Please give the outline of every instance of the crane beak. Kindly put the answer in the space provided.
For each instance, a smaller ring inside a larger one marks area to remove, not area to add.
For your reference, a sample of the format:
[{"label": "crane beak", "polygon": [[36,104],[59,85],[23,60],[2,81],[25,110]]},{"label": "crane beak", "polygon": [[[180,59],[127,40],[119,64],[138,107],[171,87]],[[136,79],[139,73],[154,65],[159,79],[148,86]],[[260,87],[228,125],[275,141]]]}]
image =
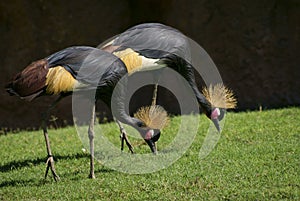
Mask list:
[{"label": "crane beak", "polygon": [[219,133],[220,133],[220,129],[219,120],[217,119],[212,119],[212,121],[214,124]]},{"label": "crane beak", "polygon": [[150,148],[152,152],[152,153],[156,155],[157,153],[157,149],[155,144],[156,143],[152,141],[154,140],[149,139],[151,140],[147,140],[145,139],[146,142]]},{"label": "crane beak", "polygon": [[219,108],[214,108],[211,114],[211,119],[213,122],[215,126],[219,133],[220,133],[219,116],[220,118],[221,112]]},{"label": "crane beak", "polygon": [[[158,130],[155,131],[151,129],[152,130],[149,130],[146,134],[144,139],[146,143],[147,143],[151,150],[153,154],[157,154],[157,148],[155,142],[158,141],[159,137],[160,139],[160,131]],[[148,136],[152,135],[151,136],[151,137]]]}]

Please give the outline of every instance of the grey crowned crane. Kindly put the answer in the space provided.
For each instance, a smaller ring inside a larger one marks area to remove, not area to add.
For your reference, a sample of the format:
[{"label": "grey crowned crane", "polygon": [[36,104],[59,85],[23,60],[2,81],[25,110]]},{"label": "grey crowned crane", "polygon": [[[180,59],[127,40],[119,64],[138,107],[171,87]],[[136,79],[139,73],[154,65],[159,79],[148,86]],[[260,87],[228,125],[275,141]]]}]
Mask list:
[{"label": "grey crowned crane", "polygon": [[[47,127],[47,120],[50,110],[55,107],[60,100],[68,95],[72,94],[73,90],[81,91],[96,90],[95,96],[91,107],[91,111],[85,111],[91,115],[88,133],[90,144],[90,178],[95,178],[94,169],[94,131],[95,101],[100,99],[109,106],[111,105],[111,99],[112,93],[116,84],[128,71],[123,62],[117,57],[105,51],[96,48],[84,46],[74,46],[59,51],[43,59],[34,62],[29,65],[22,71],[14,76],[11,82],[6,85],[6,90],[11,95],[16,95],[23,99],[30,101],[44,95],[59,95],[58,99],[54,101],[43,116],[42,124],[48,156],[45,177],[46,178],[50,168],[56,181],[60,179],[55,170],[54,163],[49,141]],[[154,131],[150,128],[145,126],[147,122],[141,120],[130,116],[121,108],[120,112],[122,117],[123,122],[137,129],[154,153],[156,151],[154,143],[158,140],[160,133],[153,135]],[[132,148],[126,137],[126,142],[132,153]],[[83,68],[85,69],[83,74],[78,72]],[[157,114],[161,114],[159,110]],[[119,123],[121,131],[121,125]]]},{"label": "grey crowned crane", "polygon": [[236,101],[231,90],[220,84],[213,86],[208,89],[204,90],[204,94],[199,91],[195,81],[194,68],[192,65],[190,42],[187,37],[177,30],[171,27],[158,23],[146,23],[133,26],[124,32],[100,45],[99,48],[114,54],[120,58],[125,64],[130,72],[140,68],[144,68],[148,66],[153,66],[157,65],[159,69],[166,66],[176,71],[186,79],[191,87],[195,95],[200,107],[200,111],[202,110],[208,118],[212,120],[218,131],[220,131],[219,121],[224,117],[225,108],[234,108],[236,105]]},{"label": "grey crowned crane", "polygon": [[[12,81],[6,86],[6,90],[12,95],[16,95],[26,100],[30,101],[40,96],[57,94],[60,97],[51,105],[43,117],[43,130],[45,138],[48,156],[45,178],[47,176],[49,169],[51,169],[54,179],[59,180],[54,167],[54,162],[49,142],[46,121],[50,111],[62,98],[73,93],[74,88],[80,91],[92,90],[96,90],[95,100],[100,99],[110,107],[113,90],[117,83],[124,75],[146,67],[156,65],[160,68],[166,66],[173,69],[183,76],[189,83],[195,95],[200,106],[208,118],[212,120],[219,131],[219,120],[223,118],[225,108],[230,108],[234,107],[236,103],[231,91],[221,85],[209,88],[200,93],[196,85],[193,67],[190,61],[190,51],[188,43],[185,36],[175,29],[161,24],[154,23],[138,25],[129,29],[110,41],[100,46],[101,50],[90,47],[70,47],[55,53],[45,58],[32,63],[14,77]],[[132,153],[132,147],[127,138],[126,133],[120,121],[136,128],[149,146],[153,153],[157,153],[155,143],[160,137],[160,130],[164,125],[167,120],[167,114],[161,107],[155,106],[142,108],[133,118],[128,114],[123,106],[122,97],[119,97],[121,101],[117,101],[119,119],[116,119],[121,131],[122,143],[121,150],[125,139],[127,145]],[[90,122],[88,134],[90,142],[90,173],[89,177],[94,178],[94,130],[93,130],[95,111],[95,104],[92,104]],[[87,74],[78,74],[82,66],[87,70]],[[96,79],[92,79],[96,74]]]}]

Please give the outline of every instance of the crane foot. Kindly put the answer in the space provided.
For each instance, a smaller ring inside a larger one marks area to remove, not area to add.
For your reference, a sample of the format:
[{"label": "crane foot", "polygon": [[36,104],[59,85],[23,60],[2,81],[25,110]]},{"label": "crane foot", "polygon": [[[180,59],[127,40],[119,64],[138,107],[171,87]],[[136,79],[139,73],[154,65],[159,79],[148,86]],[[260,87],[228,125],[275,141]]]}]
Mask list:
[{"label": "crane foot", "polygon": [[122,129],[121,133],[121,137],[120,135],[121,141],[121,151],[123,151],[124,143],[125,140],[127,146],[132,154],[134,154],[133,147],[129,141],[127,137],[127,135],[124,129],[123,131]]},{"label": "crane foot", "polygon": [[94,173],[90,173],[89,176],[90,179],[95,179],[96,178]]},{"label": "crane foot", "polygon": [[51,169],[52,174],[55,181],[59,181],[60,179],[58,175],[56,173],[54,165],[54,161],[53,156],[49,156],[46,162],[47,165],[45,175],[45,180],[48,174],[49,169]]}]

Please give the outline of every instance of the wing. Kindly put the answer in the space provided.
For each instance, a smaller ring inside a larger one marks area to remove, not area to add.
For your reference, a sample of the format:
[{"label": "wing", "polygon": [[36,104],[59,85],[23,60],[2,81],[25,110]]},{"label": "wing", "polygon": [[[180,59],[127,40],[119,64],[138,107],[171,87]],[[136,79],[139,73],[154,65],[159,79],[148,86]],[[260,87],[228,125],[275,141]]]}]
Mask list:
[{"label": "wing", "polygon": [[120,47],[113,51],[119,51],[128,48],[130,48],[144,56],[150,58],[161,58],[168,54],[173,54],[178,56],[187,61],[190,61],[189,44],[186,36],[177,30],[171,27],[162,24],[156,23],[145,23],[132,27],[119,35],[116,38],[109,42],[106,42],[104,46],[110,45]]},{"label": "wing", "polygon": [[94,86],[98,86],[111,85],[115,83],[122,76],[126,73],[126,68],[123,62],[117,57],[112,54],[96,48],[84,46],[73,46],[75,47],[70,47],[55,53],[51,55],[46,58],[48,62],[50,68],[61,66],[65,68],[78,82]]}]

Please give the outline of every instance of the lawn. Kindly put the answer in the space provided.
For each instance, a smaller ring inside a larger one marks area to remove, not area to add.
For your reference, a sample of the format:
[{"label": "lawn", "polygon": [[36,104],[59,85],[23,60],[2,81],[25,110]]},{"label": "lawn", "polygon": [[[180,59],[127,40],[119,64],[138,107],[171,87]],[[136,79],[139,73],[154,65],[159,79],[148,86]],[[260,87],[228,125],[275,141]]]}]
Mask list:
[{"label": "lawn", "polygon": [[[195,138],[192,144],[182,157],[166,168],[153,173],[143,174],[128,174],[113,170],[106,166],[96,163],[96,179],[92,180],[87,178],[89,170],[89,156],[76,132],[75,128],[71,127],[54,130],[49,130],[50,139],[55,160],[56,169],[62,181],[56,182],[50,177],[44,179],[46,152],[44,139],[42,131],[13,133],[0,136],[1,151],[0,156],[0,200],[300,200],[300,130],[299,126],[300,118],[300,108],[289,108],[285,109],[271,110],[255,112],[227,113],[225,127],[217,144],[210,154],[203,159],[199,159],[199,151],[204,140],[210,122],[201,114],[200,125]],[[160,150],[164,149],[174,138],[170,133],[174,133],[176,125],[180,123],[180,117],[173,117],[169,125],[164,131],[158,145]],[[107,132],[112,144],[119,146],[119,135],[117,127],[114,123],[101,125]],[[140,139],[130,138],[135,147],[136,153],[146,153],[150,151],[148,147]]]}]

